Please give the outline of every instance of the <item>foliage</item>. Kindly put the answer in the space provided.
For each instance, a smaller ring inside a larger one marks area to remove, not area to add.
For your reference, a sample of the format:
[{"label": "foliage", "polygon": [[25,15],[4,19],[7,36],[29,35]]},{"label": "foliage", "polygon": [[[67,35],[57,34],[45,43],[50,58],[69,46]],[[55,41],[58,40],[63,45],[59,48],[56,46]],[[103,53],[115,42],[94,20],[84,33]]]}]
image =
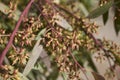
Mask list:
[{"label": "foliage", "polygon": [[[114,1],[100,0],[100,7],[99,7],[91,12],[93,8],[93,4],[91,3],[95,0],[89,0],[88,4],[86,0],[58,0],[60,2],[56,3],[57,0],[25,0],[10,0],[12,1],[5,0],[1,0],[0,3],[1,7],[0,8],[0,17],[1,15],[0,24],[0,51],[2,52],[0,55],[0,79],[3,80],[45,80],[43,79],[50,80],[56,80],[60,76],[65,80],[83,80],[81,74],[81,73],[85,76],[85,80],[89,80],[88,72],[93,76],[95,80],[105,80],[105,78],[97,73],[96,65],[95,66],[91,56],[94,54],[100,55],[95,59],[101,61],[107,59],[110,66],[109,70],[114,73],[114,67],[112,66],[120,65],[120,46],[115,43],[111,41],[104,39],[99,39],[95,38],[93,34],[96,34],[99,27],[97,24],[90,22],[89,18],[95,18],[103,14],[104,23],[106,23],[108,18],[109,8],[114,5],[118,7],[115,10],[115,15],[116,17],[114,21],[115,25],[116,32],[118,33],[119,29],[119,12],[118,14],[119,1]],[[94,71],[87,71],[84,65],[88,61],[88,66]],[[111,59],[114,63],[114,65],[111,65]],[[89,13],[89,14],[86,18],[85,16]],[[77,3],[80,6],[76,6]]]}]

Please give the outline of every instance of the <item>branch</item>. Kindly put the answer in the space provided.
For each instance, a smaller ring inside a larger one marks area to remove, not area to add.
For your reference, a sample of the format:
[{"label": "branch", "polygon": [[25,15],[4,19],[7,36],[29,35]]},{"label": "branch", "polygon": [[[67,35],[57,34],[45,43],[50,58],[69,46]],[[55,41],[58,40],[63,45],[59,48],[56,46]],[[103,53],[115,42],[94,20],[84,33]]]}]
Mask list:
[{"label": "branch", "polygon": [[31,0],[28,4],[24,10],[21,14],[19,19],[11,35],[9,41],[7,45],[3,51],[0,55],[0,67],[2,65],[4,58],[8,51],[12,43],[16,33],[17,32],[20,25],[24,17],[26,17],[27,14],[31,6],[31,5],[34,1],[35,0]]}]

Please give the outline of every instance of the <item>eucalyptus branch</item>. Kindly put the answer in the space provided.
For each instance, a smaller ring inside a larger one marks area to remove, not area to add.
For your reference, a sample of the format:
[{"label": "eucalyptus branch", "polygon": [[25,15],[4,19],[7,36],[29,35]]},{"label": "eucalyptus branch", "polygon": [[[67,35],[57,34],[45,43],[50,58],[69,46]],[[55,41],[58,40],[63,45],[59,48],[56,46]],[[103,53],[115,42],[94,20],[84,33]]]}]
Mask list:
[{"label": "eucalyptus branch", "polygon": [[[109,78],[113,78],[114,76],[115,65],[116,63],[120,63],[119,53],[120,48],[117,44],[112,41],[96,38],[93,33],[97,33],[98,26],[96,24],[92,23],[89,22],[88,18],[87,16],[84,20],[79,14],[80,13],[73,13],[77,10],[78,12],[83,10],[79,8],[84,6],[76,6],[77,4],[81,4],[81,2],[75,1],[69,1],[57,4],[58,3],[53,0],[28,0],[27,3],[21,0],[18,4],[15,0],[11,1],[10,2],[9,9],[5,0],[4,2],[0,4],[2,6],[0,9],[2,11],[1,16],[8,13],[8,15],[2,17],[4,18],[0,20],[1,21],[0,38],[0,44],[1,49],[0,50],[4,50],[0,53],[0,80],[7,79],[17,79],[24,80],[31,79],[33,80],[41,77],[38,72],[37,75],[32,75],[32,77],[28,77],[35,73],[33,72],[32,71],[29,75],[29,72],[32,68],[38,71],[41,69],[43,69],[40,71],[42,75],[46,75],[44,73],[45,71],[49,72],[46,79],[57,79],[60,72],[64,73],[63,74],[63,78],[66,79],[73,80],[82,79],[91,80],[91,79],[88,74],[88,72],[90,72],[92,76],[93,74],[94,79],[105,80],[104,77],[94,72],[89,71],[82,65],[86,61],[88,61],[91,68],[96,71],[96,68],[91,59],[91,57],[89,53],[90,52],[98,53],[98,56],[95,57],[96,60],[107,60],[109,67],[108,71],[105,73],[105,77],[109,76]],[[40,53],[41,49],[37,49],[41,46],[39,46],[40,44],[43,45],[44,50],[45,50],[49,53],[43,53],[43,55],[40,55],[40,59],[39,59],[37,60],[39,54],[35,55],[31,55],[31,59],[29,55],[29,53],[32,48],[34,53]],[[108,7],[110,7],[109,2],[107,7],[101,6],[104,8],[102,9],[97,9],[97,15],[100,15],[102,11]],[[17,21],[15,25],[14,24],[14,29],[10,28],[6,28],[5,23],[7,19],[7,21],[8,26],[12,25]],[[38,43],[38,48],[37,47],[35,51],[33,47],[34,45],[36,40],[39,40],[39,38],[41,38]],[[16,8],[18,11],[22,8],[18,7],[20,6],[25,8],[20,13],[16,14]],[[17,19],[15,15],[15,21],[10,21],[14,15],[14,12],[17,16]],[[40,63],[38,63],[41,58],[41,61],[42,60],[46,67],[45,69],[44,66]],[[102,5],[107,2],[103,0],[100,0]],[[51,60],[46,59],[49,56],[51,56]],[[9,10],[4,12],[3,12],[5,8]],[[114,63],[114,65],[111,64],[111,59]],[[96,12],[91,15],[95,16]],[[50,64],[52,60],[53,65],[50,65]],[[36,9],[32,11],[28,11],[32,9]],[[12,33],[8,30],[12,29]],[[69,6],[69,9],[65,8]],[[115,18],[119,18],[117,15]],[[19,29],[20,25],[21,27],[19,31]],[[20,71],[23,70],[23,73]],[[117,19],[113,20],[116,21]],[[24,6],[25,3],[26,5]],[[84,54],[81,53],[86,53]],[[80,75],[82,74],[83,76]]]},{"label": "eucalyptus branch", "polygon": [[21,23],[24,18],[24,16],[25,18],[31,6],[34,1],[35,0],[31,0],[28,4],[24,10],[21,14],[19,19],[11,35],[9,41],[7,45],[3,51],[0,55],[0,67],[2,65],[4,58],[8,51],[12,43],[16,33],[17,32],[19,27]]},{"label": "eucalyptus branch", "polygon": [[[96,46],[102,50],[103,50],[107,58],[108,62],[110,66],[111,67],[112,67],[110,60],[108,51],[105,49],[99,40],[95,38],[93,34],[89,32],[89,34],[84,28],[80,27],[81,31],[82,29],[87,36],[88,34],[88,37],[92,38],[95,44],[95,46]],[[73,17],[77,20],[82,22],[82,25],[84,23],[82,19],[80,18],[79,18],[69,11],[61,6],[57,4],[54,4],[56,7],[64,11]],[[111,69],[111,70],[112,70],[113,69]]]}]

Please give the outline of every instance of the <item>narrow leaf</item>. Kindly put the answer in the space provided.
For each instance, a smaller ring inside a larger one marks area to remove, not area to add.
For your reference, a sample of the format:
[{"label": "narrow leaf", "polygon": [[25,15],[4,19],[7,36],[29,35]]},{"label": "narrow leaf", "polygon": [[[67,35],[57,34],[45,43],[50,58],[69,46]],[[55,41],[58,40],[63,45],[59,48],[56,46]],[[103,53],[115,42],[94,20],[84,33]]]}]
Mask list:
[{"label": "narrow leaf", "polygon": [[[43,50],[40,56],[41,59],[46,66],[48,70],[49,71],[51,67],[50,59],[46,51],[44,50]],[[45,33],[46,29],[45,27],[44,29],[43,29],[40,31],[35,39],[36,40],[40,39],[41,38],[41,34],[42,35]]]},{"label": "narrow leaf", "polygon": [[115,12],[115,13],[114,26],[117,36],[120,30],[120,14],[118,9],[120,8],[120,3],[116,5]]},{"label": "narrow leaf", "polygon": [[51,65],[50,59],[49,56],[45,50],[43,50],[40,56],[40,57],[42,61],[45,65],[47,67],[48,71],[50,71]]},{"label": "narrow leaf", "polygon": [[35,45],[32,51],[32,53],[28,62],[23,72],[24,75],[26,76],[31,70],[34,66],[36,62],[43,50],[43,46],[41,45],[39,45],[40,39],[39,39]]},{"label": "narrow leaf", "polygon": [[113,5],[114,1],[112,0],[111,1],[105,4],[104,5],[97,8],[91,12],[90,13],[87,17],[88,18],[93,19],[91,18],[95,18],[107,12],[112,5]]},{"label": "narrow leaf", "polygon": [[103,21],[104,25],[105,25],[108,19],[109,13],[108,11],[102,15],[103,19]]},{"label": "narrow leaf", "polygon": [[36,38],[34,39],[37,40],[41,38],[41,34],[42,35],[45,33],[46,29],[45,27],[44,29],[43,29],[38,33]]},{"label": "narrow leaf", "polygon": [[113,54],[115,58],[115,63],[117,63],[120,67],[120,57],[118,55],[114,54]]},{"label": "narrow leaf", "polygon": [[[45,27],[44,29],[40,31],[35,39],[36,40],[38,40],[35,45],[32,51],[32,53],[28,62],[23,72],[24,75],[27,75],[31,70],[32,69],[33,69],[36,62],[39,57],[41,57],[42,58],[44,63],[47,67],[48,71],[50,69],[51,65],[49,57],[45,57],[47,56],[48,56],[48,55],[43,48],[43,46],[41,45],[39,45],[41,39],[41,35],[43,35],[45,33],[46,29]],[[43,58],[44,58],[44,59],[43,60]]]},{"label": "narrow leaf", "polygon": [[92,72],[93,76],[94,76],[95,80],[104,80],[106,79],[102,76],[94,72]]},{"label": "narrow leaf", "polygon": [[72,27],[64,18],[57,14],[58,15],[54,15],[55,22],[60,26],[63,28],[68,29],[66,30],[72,31],[73,30]]},{"label": "narrow leaf", "polygon": [[37,70],[41,72],[42,74],[44,71],[40,63],[38,61],[37,65],[34,66],[33,70]]}]

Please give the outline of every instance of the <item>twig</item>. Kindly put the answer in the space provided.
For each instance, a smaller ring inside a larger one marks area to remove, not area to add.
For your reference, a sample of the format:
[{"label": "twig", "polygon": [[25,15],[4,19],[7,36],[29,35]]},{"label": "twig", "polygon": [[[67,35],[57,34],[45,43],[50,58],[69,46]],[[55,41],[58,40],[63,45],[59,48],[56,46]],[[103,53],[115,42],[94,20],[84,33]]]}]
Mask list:
[{"label": "twig", "polygon": [[[49,22],[47,17],[42,11],[43,7],[42,9],[41,2],[39,6],[35,3],[33,3],[35,6],[39,11],[44,18],[47,22],[50,27],[52,28],[53,27]],[[40,9],[39,7],[40,5]]]},{"label": "twig", "polygon": [[73,59],[75,63],[81,70],[85,76],[87,80],[89,80],[88,76],[86,74],[85,70],[83,68],[78,62],[75,58],[73,54],[70,52],[69,52]]},{"label": "twig", "polygon": [[48,21],[48,16],[45,15],[42,11],[43,7],[42,7],[41,3],[39,3],[39,7],[36,3],[33,3],[35,6],[39,11],[46,21],[50,28],[50,31],[51,29],[53,33],[57,32],[54,30],[54,26]]},{"label": "twig", "polygon": [[24,10],[21,14],[19,19],[14,29],[14,30],[11,35],[9,41],[7,45],[3,51],[0,55],[0,67],[2,65],[4,58],[8,51],[12,43],[16,33],[24,17],[26,17],[27,14],[31,6],[31,5],[34,1],[35,0],[31,0],[28,4]]}]

